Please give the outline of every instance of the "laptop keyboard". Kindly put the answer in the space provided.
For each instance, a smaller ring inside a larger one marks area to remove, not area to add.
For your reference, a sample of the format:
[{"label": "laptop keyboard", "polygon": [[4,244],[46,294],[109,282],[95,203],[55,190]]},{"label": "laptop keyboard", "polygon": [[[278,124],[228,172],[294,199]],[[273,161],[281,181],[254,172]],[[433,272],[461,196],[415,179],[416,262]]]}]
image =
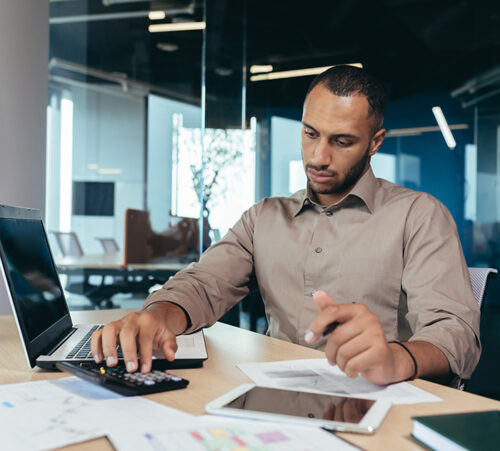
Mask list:
[{"label": "laptop keyboard", "polygon": [[[65,359],[76,359],[78,360],[92,358],[92,354],[90,350],[90,341],[92,333],[97,330],[101,329],[105,326],[101,325],[94,325],[89,331],[80,341],[68,354]],[[123,358],[121,347],[117,345],[117,354],[119,359]]]}]

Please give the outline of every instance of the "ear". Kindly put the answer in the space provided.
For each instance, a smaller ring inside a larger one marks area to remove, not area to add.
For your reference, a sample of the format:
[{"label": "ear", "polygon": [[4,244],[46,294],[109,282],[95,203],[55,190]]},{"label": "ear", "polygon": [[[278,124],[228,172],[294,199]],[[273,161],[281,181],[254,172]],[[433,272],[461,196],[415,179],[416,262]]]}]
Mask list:
[{"label": "ear", "polygon": [[370,149],[369,153],[370,157],[371,157],[376,154],[386,136],[386,130],[384,129],[380,129],[372,138],[370,144]]}]

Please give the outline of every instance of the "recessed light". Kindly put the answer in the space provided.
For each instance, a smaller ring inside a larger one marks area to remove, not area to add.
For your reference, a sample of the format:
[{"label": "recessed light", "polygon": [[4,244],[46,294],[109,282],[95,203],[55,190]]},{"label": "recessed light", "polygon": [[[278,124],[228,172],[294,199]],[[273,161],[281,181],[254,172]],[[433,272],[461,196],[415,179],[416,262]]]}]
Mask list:
[{"label": "recessed light", "polygon": [[164,11],[150,11],[148,15],[150,20],[161,20],[165,19],[166,15]]},{"label": "recessed light", "polygon": [[250,68],[250,73],[255,74],[259,73],[263,73],[272,72],[273,70],[273,66],[271,65],[252,65]]},{"label": "recessed light", "polygon": [[172,43],[157,43],[156,47],[160,50],[167,52],[174,52],[178,50],[179,49],[179,45]]}]

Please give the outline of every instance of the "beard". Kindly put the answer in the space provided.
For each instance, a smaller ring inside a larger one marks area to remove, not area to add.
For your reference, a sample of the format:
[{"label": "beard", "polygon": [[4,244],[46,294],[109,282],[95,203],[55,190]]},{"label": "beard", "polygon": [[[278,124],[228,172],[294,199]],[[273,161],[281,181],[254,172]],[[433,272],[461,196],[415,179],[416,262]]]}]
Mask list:
[{"label": "beard", "polygon": [[[360,160],[348,170],[343,181],[338,180],[338,171],[331,171],[326,168],[321,166],[305,165],[306,175],[308,179],[307,184],[313,193],[318,194],[333,194],[347,192],[354,186],[363,174],[366,167],[370,159],[369,151],[371,147],[368,147]],[[307,174],[307,169],[310,168],[317,171],[326,172],[333,177],[337,178],[328,186],[321,187],[320,189],[315,189]]]}]

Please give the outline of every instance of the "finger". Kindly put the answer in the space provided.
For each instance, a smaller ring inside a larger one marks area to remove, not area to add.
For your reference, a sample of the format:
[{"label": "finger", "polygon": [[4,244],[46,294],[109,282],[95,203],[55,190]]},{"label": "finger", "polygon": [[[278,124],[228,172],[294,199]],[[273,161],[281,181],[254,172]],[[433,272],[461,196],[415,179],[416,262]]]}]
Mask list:
[{"label": "finger", "polygon": [[117,336],[120,331],[120,326],[118,322],[112,322],[104,327],[102,330],[102,342],[103,354],[107,365],[111,367],[116,365],[118,362],[116,347],[117,345]]},{"label": "finger", "polygon": [[379,366],[382,372],[384,367],[383,359],[377,347],[371,347],[363,352],[355,356],[348,361],[345,366],[344,372],[348,377],[353,378],[357,377],[359,375],[371,370],[377,366]]},{"label": "finger", "polygon": [[142,329],[140,330],[138,344],[139,342],[139,348],[141,368],[141,373],[147,373],[151,370],[152,360],[153,345],[154,335],[149,331]]},{"label": "finger", "polygon": [[119,335],[121,348],[126,366],[128,372],[132,372],[136,371],[138,367],[137,356],[137,340],[138,328],[137,323],[133,322],[128,322],[121,330]]},{"label": "finger", "polygon": [[164,332],[161,342],[161,348],[166,357],[169,361],[173,361],[175,358],[175,352],[177,351],[178,347],[175,335],[170,331],[168,330]]},{"label": "finger", "polygon": [[308,343],[314,343],[323,333],[330,323],[335,322],[338,315],[339,306],[336,305],[325,308],[315,320],[311,324],[306,332],[305,337],[305,341]]},{"label": "finger", "polygon": [[[314,343],[323,333],[328,325],[335,321],[339,323],[343,326],[345,325],[357,317],[364,318],[364,322],[375,319],[377,318],[372,314],[364,304],[353,304],[336,304],[324,308],[319,315],[310,326],[306,333],[305,339],[307,343]],[[338,335],[338,331],[341,327],[337,327],[333,333]]]},{"label": "finger", "polygon": [[102,334],[101,330],[97,330],[92,334],[91,339],[91,353],[96,363],[100,363],[103,359],[102,342]]},{"label": "finger", "polygon": [[317,307],[322,311],[326,308],[329,307],[336,305],[336,304],[332,297],[329,296],[326,292],[322,290],[318,290],[313,293],[313,300]]},{"label": "finger", "polygon": [[[344,371],[349,361],[356,356],[370,348],[371,342],[369,338],[368,339],[365,333],[364,335],[362,330],[358,330],[358,335],[354,336],[349,340],[338,346],[336,350],[336,363],[342,371]],[[327,348],[329,344],[330,342],[334,343],[333,338],[327,342]]]}]

